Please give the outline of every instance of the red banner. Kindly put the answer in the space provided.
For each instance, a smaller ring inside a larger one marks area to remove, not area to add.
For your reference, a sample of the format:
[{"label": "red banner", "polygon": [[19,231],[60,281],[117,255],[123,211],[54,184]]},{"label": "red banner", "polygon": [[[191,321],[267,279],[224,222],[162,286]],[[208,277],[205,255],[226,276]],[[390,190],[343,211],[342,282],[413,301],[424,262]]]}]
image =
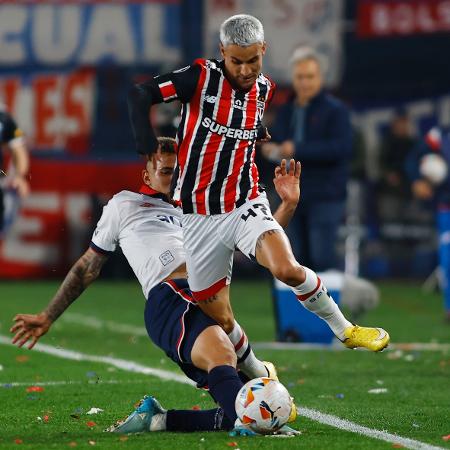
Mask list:
[{"label": "red banner", "polygon": [[357,34],[363,38],[372,37],[405,36],[419,34],[428,34],[440,32],[450,32],[450,0],[412,0],[408,1],[402,0],[363,0],[358,2],[357,25]]},{"label": "red banner", "polygon": [[89,150],[93,117],[93,103],[95,96],[95,75],[93,71],[85,69],[62,74],[42,74],[0,77],[0,98],[4,99],[7,109],[18,121],[31,145],[34,150],[56,150],[78,155],[86,154]]},{"label": "red banner", "polygon": [[115,163],[95,162],[76,162],[33,159],[31,166],[31,181],[32,193],[23,201],[18,217],[7,233],[4,240],[0,242],[0,278],[21,278],[61,276],[86,249],[90,239],[90,234],[95,226],[94,207],[99,201],[103,204],[114,194],[124,189],[137,190],[141,184],[141,173],[144,163],[136,162]]}]

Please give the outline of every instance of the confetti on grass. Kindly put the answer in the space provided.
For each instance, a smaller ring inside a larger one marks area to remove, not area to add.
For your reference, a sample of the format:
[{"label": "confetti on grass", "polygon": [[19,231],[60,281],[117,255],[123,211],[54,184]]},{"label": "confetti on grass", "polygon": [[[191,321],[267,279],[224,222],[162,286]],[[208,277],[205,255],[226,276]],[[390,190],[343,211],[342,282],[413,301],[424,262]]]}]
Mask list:
[{"label": "confetti on grass", "polygon": [[28,361],[29,359],[29,357],[25,355],[20,355],[16,357],[16,361],[20,363],[23,363]]},{"label": "confetti on grass", "polygon": [[26,389],[27,392],[43,392],[44,390],[44,388],[40,386],[31,386]]}]

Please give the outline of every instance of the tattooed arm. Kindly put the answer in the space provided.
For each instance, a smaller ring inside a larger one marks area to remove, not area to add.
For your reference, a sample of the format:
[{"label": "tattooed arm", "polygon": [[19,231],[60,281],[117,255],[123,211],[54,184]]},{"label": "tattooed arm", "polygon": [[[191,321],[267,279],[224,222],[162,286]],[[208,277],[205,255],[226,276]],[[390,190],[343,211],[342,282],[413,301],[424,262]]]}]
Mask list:
[{"label": "tattooed arm", "polygon": [[44,311],[37,315],[23,314],[19,314],[14,317],[14,324],[10,331],[16,334],[11,342],[21,347],[30,339],[29,349],[33,348],[40,337],[46,334],[52,324],[82,293],[98,276],[108,256],[100,254],[89,248],[71,268],[55,295]]}]

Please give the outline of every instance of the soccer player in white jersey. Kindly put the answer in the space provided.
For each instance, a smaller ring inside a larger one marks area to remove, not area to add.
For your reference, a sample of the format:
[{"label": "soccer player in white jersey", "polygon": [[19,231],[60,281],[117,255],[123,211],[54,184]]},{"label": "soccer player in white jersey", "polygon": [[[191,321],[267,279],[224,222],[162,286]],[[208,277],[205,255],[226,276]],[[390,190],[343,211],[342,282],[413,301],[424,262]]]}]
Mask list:
[{"label": "soccer player in white jersey", "polygon": [[229,335],[234,333],[235,323],[229,300],[229,286],[231,279],[233,255],[236,248],[248,257],[270,270],[273,276],[291,287],[301,305],[325,320],[337,337],[349,348],[362,347],[378,352],[389,344],[389,334],[381,328],[367,328],[354,325],[346,319],[316,274],[295,260],[288,239],[281,226],[272,217],[267,199],[258,184],[258,171],[254,162],[255,144],[258,138],[269,139],[261,122],[265,110],[273,95],[275,83],[261,72],[263,57],[266,51],[263,26],[257,18],[247,15],[237,15],[229,18],[222,23],[220,30],[220,49],[223,60],[199,59],[190,66],[155,78],[133,87],[129,96],[130,116],[139,153],[150,153],[157,148],[157,141],[151,124],[148,118],[151,105],[177,100],[182,103],[181,121],[177,133],[178,146],[177,181],[173,197],[182,201],[183,214],[182,221],[189,281],[194,297],[204,312],[217,321]]},{"label": "soccer player in white jersey", "polygon": [[[181,431],[207,431],[231,429],[236,421],[234,405],[236,395],[243,383],[236,370],[237,365],[247,376],[244,380],[260,376],[271,375],[264,364],[256,358],[243,331],[237,323],[234,329],[240,329],[240,335],[235,334],[229,338],[215,321],[203,313],[194,302],[187,281],[180,208],[169,200],[168,195],[176,158],[176,142],[169,138],[160,138],[160,150],[149,157],[143,176],[144,183],[139,192],[123,191],[117,194],[108,202],[94,232],[90,247],[71,269],[54,297],[44,311],[38,315],[18,314],[11,332],[16,333],[12,341],[20,347],[30,340],[28,348],[32,348],[41,336],[45,334],[56,319],[79,297],[86,287],[96,279],[109,254],[119,245],[138,279],[147,300],[145,310],[145,324],[150,338],[200,387],[208,386],[210,393],[221,407],[206,411],[164,411],[153,397],[146,397],[138,408],[125,422],[113,427],[113,431],[120,432],[156,431],[160,430]],[[292,160],[288,172],[284,163],[277,170],[274,182],[282,200],[281,206],[274,215],[282,221],[288,221],[294,211],[299,198],[299,186],[300,166]],[[248,433],[244,427],[238,427],[236,433]],[[281,433],[296,433],[287,426]],[[227,368],[227,375],[223,376],[223,368]]]}]

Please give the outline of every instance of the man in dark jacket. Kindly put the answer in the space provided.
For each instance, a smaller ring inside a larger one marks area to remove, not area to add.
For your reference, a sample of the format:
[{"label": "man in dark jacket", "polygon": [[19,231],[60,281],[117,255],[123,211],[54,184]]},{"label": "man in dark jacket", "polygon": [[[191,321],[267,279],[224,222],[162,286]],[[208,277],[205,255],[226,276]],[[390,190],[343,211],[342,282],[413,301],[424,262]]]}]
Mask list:
[{"label": "man in dark jacket", "polygon": [[264,144],[262,152],[271,159],[293,157],[301,161],[303,169],[302,182],[303,204],[298,208],[288,231],[295,255],[302,264],[309,265],[319,272],[336,267],[335,246],[337,231],[344,214],[348,168],[351,156],[352,137],[349,113],[346,107],[338,100],[324,91],[320,57],[313,49],[303,47],[296,50],[291,59],[292,79],[295,96],[292,101],[280,107],[275,121],[270,130],[272,142]]}]

